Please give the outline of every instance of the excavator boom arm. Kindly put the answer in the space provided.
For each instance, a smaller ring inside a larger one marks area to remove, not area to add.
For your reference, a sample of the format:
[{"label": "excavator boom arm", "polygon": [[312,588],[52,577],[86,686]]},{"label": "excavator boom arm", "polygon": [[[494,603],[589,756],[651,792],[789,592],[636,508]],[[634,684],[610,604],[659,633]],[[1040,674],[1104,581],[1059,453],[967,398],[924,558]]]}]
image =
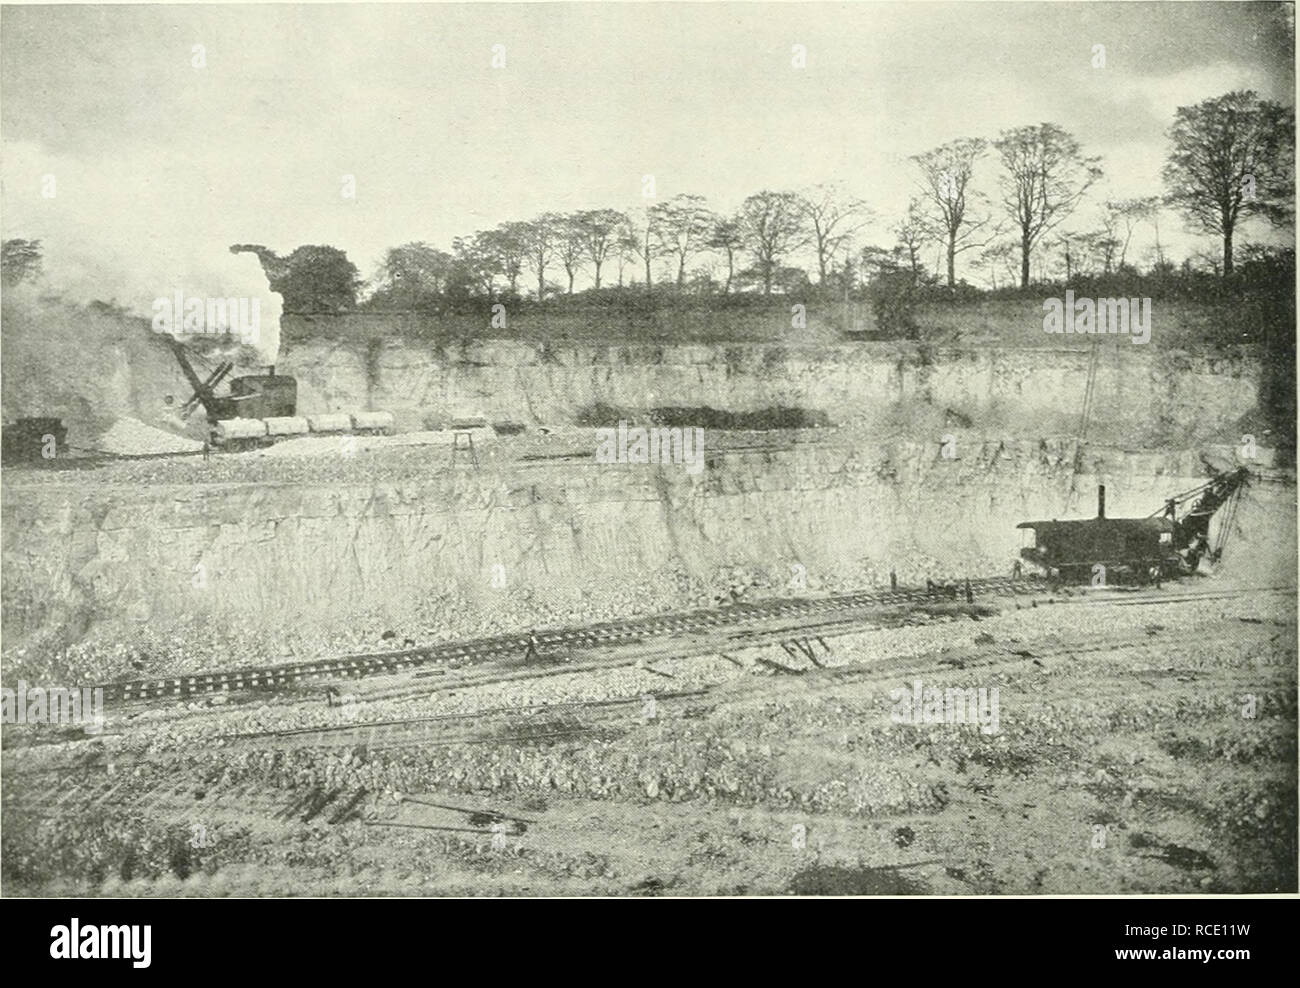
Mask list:
[{"label": "excavator boom arm", "polygon": [[1201,488],[1188,493],[1187,497],[1199,494],[1187,512],[1176,520],[1177,547],[1181,549],[1190,548],[1199,542],[1201,547],[1208,546],[1210,522],[1217,511],[1240,491],[1248,478],[1248,471],[1243,467],[1219,475]]},{"label": "excavator boom arm", "polygon": [[198,377],[186,354],[184,345],[173,336],[165,333],[163,339],[171,349],[194,393],[191,402],[196,398],[204,407],[210,419],[215,419],[217,415],[212,388]]}]

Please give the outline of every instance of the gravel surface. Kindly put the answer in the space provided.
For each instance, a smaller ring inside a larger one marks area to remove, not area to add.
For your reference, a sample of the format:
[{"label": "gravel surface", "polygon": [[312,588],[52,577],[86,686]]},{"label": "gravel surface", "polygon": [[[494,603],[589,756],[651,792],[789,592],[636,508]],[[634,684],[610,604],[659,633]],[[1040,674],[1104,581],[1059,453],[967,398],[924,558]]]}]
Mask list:
[{"label": "gravel surface", "polygon": [[[471,716],[450,731],[452,742],[391,748],[356,740],[292,748],[215,740],[223,732],[309,726],[344,714],[321,703],[283,702],[160,708],[137,720],[127,737],[34,749],[6,748],[6,768],[25,772],[93,754],[101,764],[84,778],[114,796],[87,810],[62,802],[54,826],[13,801],[26,776],[5,787],[4,865],[7,888],[19,894],[161,895],[280,894],[742,894],[1263,892],[1295,890],[1295,614],[1290,599],[1243,596],[1230,601],[1124,606],[1037,607],[974,620],[937,618],[835,639],[827,663],[851,666],[854,676],[757,674],[762,664],[709,658],[654,661],[647,668],[596,672],[357,705],[355,724],[382,716],[485,711],[496,706],[614,696],[633,697],[600,734],[548,740],[546,732],[573,722],[554,710],[511,718]],[[901,725],[892,718],[890,690],[918,675],[938,686],[998,688],[1002,696],[1000,729],[989,737],[970,725]],[[418,800],[515,813],[530,820],[498,843],[486,827]],[[717,686],[707,697],[668,702],[649,714],[636,696],[697,686]],[[1242,714],[1243,693],[1257,698],[1258,712]],[[132,764],[145,751],[164,762]],[[768,656],[794,664],[774,646]]]},{"label": "gravel surface", "polygon": [[[380,450],[430,446],[449,447],[453,444],[455,433],[449,430],[404,433],[391,436],[341,435],[314,435],[278,442],[264,449],[235,454],[242,458],[275,457],[344,457]],[[476,451],[495,441],[495,434],[489,429],[469,429]]]},{"label": "gravel surface", "polygon": [[[281,700],[254,704],[202,697],[148,710],[133,719],[131,747],[159,751],[179,743],[194,743],[235,732],[319,727],[442,714],[466,714],[507,707],[565,704],[717,686],[773,671],[757,660],[763,656],[793,669],[814,670],[804,656],[792,657],[771,644],[716,655],[658,659],[611,669],[562,673],[544,677],[477,685],[440,687],[430,678],[428,692],[395,698],[366,699],[365,680],[354,687],[355,705],[345,711],[316,700],[305,703]],[[1186,640],[1202,625],[1215,625],[1226,619],[1251,622],[1281,619],[1286,609],[1284,596],[1263,596],[1126,607],[1062,604],[1035,606],[1010,604],[1000,615],[974,620],[963,614],[908,613],[901,626],[883,627],[829,639],[833,651],[818,658],[828,668],[882,665],[882,669],[925,656],[964,655],[983,647],[1019,655],[1028,664],[1039,654],[1049,658],[1042,642],[1051,643],[1053,666],[1074,655],[1070,643],[1103,636],[1146,636],[1156,645],[1176,638],[1184,658],[1200,651]],[[1079,661],[1104,662],[1107,652],[1093,650],[1075,657]],[[197,719],[188,715],[209,711]]]}]

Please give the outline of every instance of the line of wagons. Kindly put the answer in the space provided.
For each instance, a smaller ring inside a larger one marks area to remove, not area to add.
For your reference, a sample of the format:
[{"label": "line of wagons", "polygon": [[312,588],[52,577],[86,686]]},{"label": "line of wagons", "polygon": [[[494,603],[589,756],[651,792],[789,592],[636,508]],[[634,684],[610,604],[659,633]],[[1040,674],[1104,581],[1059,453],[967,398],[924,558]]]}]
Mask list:
[{"label": "line of wagons", "polygon": [[219,420],[212,426],[211,437],[213,444],[224,449],[237,450],[261,446],[289,438],[307,435],[391,435],[395,430],[394,414],[384,411],[359,411],[348,413],[325,413],[303,416],[282,416],[262,418],[234,418]]}]

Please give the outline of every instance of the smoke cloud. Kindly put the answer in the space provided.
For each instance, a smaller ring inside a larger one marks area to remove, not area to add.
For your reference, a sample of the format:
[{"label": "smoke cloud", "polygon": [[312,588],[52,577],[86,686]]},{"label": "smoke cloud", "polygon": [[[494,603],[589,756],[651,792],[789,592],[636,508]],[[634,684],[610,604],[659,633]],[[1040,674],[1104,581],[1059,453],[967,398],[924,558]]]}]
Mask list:
[{"label": "smoke cloud", "polygon": [[[221,215],[212,196],[199,195],[197,186],[168,184],[171,194],[154,195],[148,176],[160,167],[157,161],[135,161],[127,154],[101,157],[92,163],[69,155],[52,154],[28,143],[4,142],[3,237],[40,240],[43,262],[40,280],[5,290],[3,313],[3,409],[7,420],[26,415],[62,416],[71,429],[70,442],[86,442],[123,414],[191,435],[201,428],[202,412],[186,423],[175,412],[191,392],[173,356],[151,327],[159,299],[245,299],[257,301],[258,336],[251,346],[240,346],[236,339],[186,331],[178,314],[176,336],[192,348],[200,375],[222,357],[236,361],[238,373],[277,361],[282,298],[272,291],[256,256],[230,253],[230,244],[257,239],[257,231]],[[184,160],[166,166],[186,168]]]},{"label": "smoke cloud", "polygon": [[[259,338],[255,348],[261,363],[274,363],[278,352],[282,297],[272,292],[259,262],[253,255],[229,253],[230,244],[259,240],[258,231],[222,213],[220,196],[207,195],[208,177],[198,168],[192,182],[152,184],[149,177],[161,167],[157,161],[132,160],[130,151],[89,162],[77,157],[49,153],[28,142],[4,143],[3,236],[42,240],[44,287],[72,303],[110,302],[135,315],[152,319],[155,301],[182,292],[186,298],[257,299],[260,316]],[[181,170],[197,165],[182,153],[164,167]]]}]

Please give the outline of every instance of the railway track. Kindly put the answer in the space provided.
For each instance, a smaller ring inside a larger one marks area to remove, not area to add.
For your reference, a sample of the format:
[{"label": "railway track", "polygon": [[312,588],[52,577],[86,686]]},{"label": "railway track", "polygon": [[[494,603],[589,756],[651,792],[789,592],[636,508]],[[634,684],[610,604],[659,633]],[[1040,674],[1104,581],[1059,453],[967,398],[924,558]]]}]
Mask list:
[{"label": "railway track", "polygon": [[[111,765],[100,757],[36,769],[6,771],[5,812],[46,819],[111,805],[117,810],[178,815],[178,820],[203,805],[263,809],[279,817],[324,815],[315,796],[245,777],[223,786],[218,781],[229,758],[241,752],[365,749],[369,754],[415,747],[429,749],[465,745],[530,745],[619,735],[645,719],[646,694],[397,718],[364,722],[236,733],[208,739],[222,744],[193,750],[169,750],[116,758]],[[790,673],[819,675],[828,683],[895,679],[992,668],[1010,663],[1047,662],[1113,654],[1118,648],[1145,653],[1162,662],[1170,649],[1214,644],[1200,629],[1162,633],[1158,640],[1135,639],[1132,632],[1093,634],[1079,640],[1023,649],[999,647],[975,649],[955,662],[951,657],[905,658],[837,667],[785,670]],[[751,682],[732,687],[724,698],[710,687],[653,693],[657,718],[691,717],[716,704],[767,690],[765,683]],[[55,784],[12,783],[29,777],[57,779]],[[324,802],[331,807],[349,802],[340,791]],[[331,824],[358,818],[356,813],[331,814]],[[1225,640],[1234,636],[1225,629],[1216,636]]]},{"label": "railway track", "polygon": [[[461,675],[436,681],[438,691],[449,691],[587,672],[607,671],[637,664],[656,672],[650,664],[658,660],[714,654],[780,643],[793,658],[801,651],[814,667],[820,665],[815,647],[806,651],[788,648],[791,641],[818,642],[829,652],[824,640],[854,634],[881,624],[880,611],[867,608],[854,611],[844,611],[818,620],[798,619],[792,623],[726,630],[719,632],[661,639],[635,646],[628,645],[607,656],[582,663],[504,670],[492,665],[464,671]],[[1095,606],[1138,606],[1226,600],[1248,595],[1295,594],[1294,586],[1219,588],[1168,596],[1159,591],[1136,592],[1100,597],[1049,598],[1049,603]],[[367,692],[356,699],[367,702],[391,700],[426,694],[431,685],[422,678],[417,682]],[[775,672],[788,671],[779,662],[765,661]],[[428,674],[416,672],[417,678]]]},{"label": "railway track", "polygon": [[[527,665],[487,661],[457,668],[454,672],[444,666],[413,670],[389,683],[376,683],[362,693],[335,697],[358,703],[399,700],[428,695],[431,691],[448,695],[460,690],[592,673],[605,672],[636,666],[671,680],[674,675],[654,669],[653,664],[661,660],[691,658],[711,654],[720,655],[739,665],[725,653],[779,642],[790,652],[795,641],[803,643],[802,654],[812,651],[815,665],[816,643],[829,652],[825,640],[860,632],[891,622],[879,607],[864,606],[851,610],[839,609],[829,614],[798,617],[745,626],[724,625],[705,632],[682,633],[647,639],[620,640],[612,646],[588,650],[585,662],[537,662]],[[77,739],[78,732],[50,733],[5,739],[5,750],[33,749]],[[115,719],[116,727],[95,734],[101,740],[131,734],[129,723]],[[948,598],[930,599],[931,604],[958,607]],[[765,664],[781,670],[780,664],[760,659]],[[281,732],[267,731],[260,736],[274,736]],[[517,704],[507,709],[517,712],[522,708]],[[147,705],[152,698],[137,700]]]},{"label": "railway track", "polygon": [[[623,644],[588,662],[503,668],[489,663],[437,681],[407,679],[399,684],[370,690],[354,699],[367,704],[427,694],[429,690],[448,691],[557,676],[616,670],[635,664],[661,676],[650,664],[659,659],[714,654],[728,658],[726,651],[800,639],[820,643],[829,654],[825,641],[877,625],[881,617],[878,610],[845,611],[843,605],[819,620],[804,619],[760,628],[723,627],[709,635],[665,635],[655,641],[632,648],[626,639],[613,639]],[[609,698],[542,707],[515,704],[505,707],[393,720],[367,720],[218,736],[211,739],[242,746],[262,740],[272,741],[277,747],[331,745],[350,739],[373,746],[394,746],[400,734],[408,745],[437,742],[438,725],[473,719],[481,725],[498,717],[517,718],[540,712],[555,714],[564,709],[616,708],[641,701],[638,697]],[[1248,595],[1295,592],[1293,587],[1210,588],[1173,595],[1155,591],[1073,597],[1061,602],[1069,604],[1133,606],[1215,601]],[[825,665],[813,654],[804,668],[792,668],[779,661],[760,661],[775,673],[801,674],[822,667],[833,676],[853,679],[872,675],[872,668]],[[484,740],[506,741],[506,737],[488,738],[479,733],[436,743],[477,743]],[[67,738],[30,738],[22,747],[38,748]],[[816,602],[820,604],[860,602],[863,595]],[[1013,587],[1010,593],[1038,585],[1002,580]],[[645,693],[668,700],[680,694],[650,690]],[[682,623],[668,619],[650,619],[639,623],[678,625]],[[774,609],[749,606],[746,610],[770,615]],[[786,648],[797,665],[801,662],[797,651]],[[937,597],[927,593],[922,599],[933,603]],[[100,736],[116,736],[126,731],[112,731]],[[789,614],[789,608],[781,608],[776,613]],[[892,600],[904,594],[888,594]],[[564,736],[565,727],[555,737]]]},{"label": "railway track", "polygon": [[307,661],[102,684],[104,701],[146,701],[232,691],[274,691],[317,680],[387,675],[435,665],[455,667],[505,659],[521,659],[530,647],[539,651],[562,650],[569,653],[626,646],[650,639],[663,639],[786,618],[802,618],[879,607],[960,599],[968,585],[972,596],[1008,596],[1043,590],[1046,584],[1031,578],[992,577],[970,580],[935,591],[923,588],[864,591],[818,598],[786,598],[574,627],[499,636],[392,651],[350,654]]},{"label": "railway track", "polygon": [[[468,711],[381,720],[349,722],[218,735],[209,740],[240,746],[262,741],[295,742],[290,747],[362,743],[383,748],[400,736],[413,744],[427,743],[444,726],[471,720],[481,729],[498,719],[515,724],[532,715],[558,715],[575,711],[614,710],[642,703],[648,695],[661,702],[705,696],[710,690],[648,691],[631,696],[569,701],[557,704],[519,704]],[[1208,590],[1169,598],[1156,593],[1135,594],[1128,598],[1074,601],[1070,603],[1136,605],[1199,602],[1270,593],[1294,593],[1294,588],[1278,586]],[[495,684],[517,678],[559,675],[631,666],[632,660],[576,666],[565,665],[526,673],[491,674],[439,683],[441,689]],[[822,672],[834,678],[851,679],[874,677],[895,663],[844,666],[819,664],[814,657],[809,668],[792,668],[776,662],[766,663],[779,673]],[[1032,652],[1008,651],[1009,657],[1047,658],[1104,652],[1126,644],[1128,637],[1100,636],[1094,641]],[[863,622],[851,618],[800,627],[796,630],[817,637],[818,632],[832,638],[860,630]],[[742,633],[734,637],[745,639],[732,647],[743,647],[777,639],[793,629],[783,628],[764,633]],[[460,737],[442,739],[447,744],[512,740],[504,736],[491,737],[482,730]],[[363,695],[365,702],[402,698],[409,688]],[[1172,643],[1196,644],[1198,635],[1161,636],[1162,648]],[[679,649],[669,648],[663,653],[683,657]],[[427,686],[414,690],[418,693],[427,692]]]},{"label": "railway track", "polygon": [[1275,585],[1273,586],[1229,588],[1211,588],[1199,591],[1173,592],[1148,592],[1122,597],[1109,597],[1083,598],[1073,602],[1083,606],[1134,606],[1181,603],[1232,599],[1238,597],[1253,594],[1295,593],[1297,588],[1293,585]]}]

